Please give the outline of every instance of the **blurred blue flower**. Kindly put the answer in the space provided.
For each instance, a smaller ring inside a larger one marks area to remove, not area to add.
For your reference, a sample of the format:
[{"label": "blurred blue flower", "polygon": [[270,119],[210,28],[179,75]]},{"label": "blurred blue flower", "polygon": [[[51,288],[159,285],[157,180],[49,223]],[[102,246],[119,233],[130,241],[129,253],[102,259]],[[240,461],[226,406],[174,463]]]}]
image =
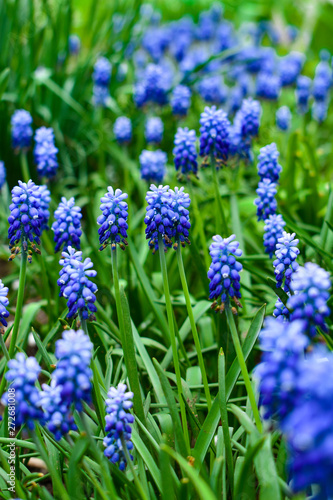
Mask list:
[{"label": "blurred blue flower", "polygon": [[2,326],[1,325],[0,328],[0,334],[4,334],[4,330],[3,327],[7,327],[7,323],[6,318],[10,317],[9,316],[9,313],[6,308],[7,308],[9,304],[8,295],[8,287],[5,287],[1,279],[0,280],[0,322]]},{"label": "blurred blue flower", "polygon": [[37,171],[40,177],[45,177],[50,178],[54,177],[57,171],[58,167],[57,155],[58,151],[54,144],[54,134],[52,128],[40,127],[42,128],[37,129],[34,136],[35,142],[34,155],[34,159],[37,166]]},{"label": "blurred blue flower", "polygon": [[134,100],[137,106],[141,107],[150,102],[155,103],[161,106],[165,105],[168,101],[168,97],[167,93],[170,87],[170,75],[163,66],[150,63],[147,66],[137,82],[134,86]]},{"label": "blurred blue flower", "polygon": [[143,150],[139,157],[139,159],[141,170],[141,178],[149,182],[153,181],[160,182],[162,181],[166,173],[166,167],[167,157],[166,153],[160,150],[152,151],[147,150]]},{"label": "blurred blue flower", "polygon": [[132,125],[131,121],[128,117],[124,116],[121,116],[116,119],[113,127],[113,131],[116,139],[120,144],[123,143],[127,143],[131,141],[132,135]]},{"label": "blurred blue flower", "polygon": [[3,161],[0,161],[0,189],[2,188],[6,181],[6,170],[5,165]]},{"label": "blurred blue flower", "polygon": [[172,108],[172,114],[180,116],[186,116],[191,104],[191,92],[190,88],[184,85],[177,85],[172,91],[170,103]]},{"label": "blurred blue flower", "polygon": [[279,129],[285,131],[289,130],[291,124],[292,116],[290,109],[286,106],[281,106],[276,112],[276,124]]},{"label": "blurred blue flower", "polygon": [[32,122],[32,118],[29,112],[25,110],[21,109],[14,112],[11,118],[11,123],[12,143],[14,149],[21,150],[30,147],[33,134],[33,131],[31,126]]},{"label": "blurred blue flower", "polygon": [[270,73],[260,72],[257,77],[256,82],[256,96],[264,99],[273,100],[278,100],[280,94],[281,86],[280,78],[277,76]]},{"label": "blurred blue flower", "polygon": [[156,143],[156,144],[161,142],[163,138],[164,126],[163,122],[160,117],[150,117],[146,119],[145,128],[145,136],[147,143]]},{"label": "blurred blue flower", "polygon": [[196,176],[198,168],[197,160],[196,141],[196,135],[195,130],[190,130],[186,127],[184,128],[178,128],[175,138],[174,142],[175,146],[173,150],[175,167],[177,171],[181,170],[181,173],[185,175],[193,172]]},{"label": "blurred blue flower", "polygon": [[298,110],[299,114],[305,114],[308,110],[308,104],[310,96],[312,82],[310,78],[301,74],[297,79],[296,91],[295,91]]},{"label": "blurred blue flower", "polygon": [[93,78],[94,83],[99,86],[106,87],[109,85],[111,77],[111,71],[112,67],[110,62],[104,57],[99,57],[94,65]]},{"label": "blurred blue flower", "polygon": [[220,76],[216,75],[217,76],[207,76],[200,80],[197,86],[198,91],[203,100],[208,103],[217,104],[222,104],[226,102],[228,95],[228,89]]},{"label": "blurred blue flower", "polygon": [[55,252],[59,251],[62,247],[64,251],[70,246],[80,250],[80,238],[82,233],[81,228],[81,220],[82,216],[80,207],[75,206],[75,199],[73,197],[68,200],[64,197],[62,197],[58,207],[54,213],[55,220],[52,226],[52,230],[54,233],[54,240],[56,244],[55,248]]},{"label": "blurred blue flower", "polygon": [[113,251],[116,247],[118,243],[123,250],[127,244],[127,232],[128,226],[127,222],[128,218],[128,203],[125,201],[128,197],[127,193],[124,193],[119,189],[114,190],[110,185],[108,191],[101,199],[100,209],[103,213],[97,218],[97,222],[100,227],[98,228],[99,240],[101,246],[99,250],[103,250],[107,245],[111,245]]},{"label": "blurred blue flower", "polygon": [[258,135],[260,122],[261,112],[261,107],[259,102],[250,98],[248,98],[243,100],[240,110],[236,114],[235,118],[234,125],[239,132],[242,140],[250,139]]},{"label": "blurred blue flower", "polygon": [[68,39],[69,53],[72,55],[76,55],[79,53],[81,46],[81,41],[78,35],[74,34],[71,34]]},{"label": "blurred blue flower", "polygon": [[291,85],[295,83],[302,69],[305,59],[304,54],[297,52],[291,52],[284,57],[280,59],[279,68],[279,74],[282,87],[286,86]]},{"label": "blurred blue flower", "polygon": [[255,199],[254,203],[257,207],[257,213],[258,221],[262,220],[266,220],[269,216],[276,213],[277,205],[275,198],[277,191],[276,187],[277,187],[276,183],[271,181],[269,178],[264,178],[258,185],[256,192],[258,194],[258,198]]},{"label": "blurred blue flower", "polygon": [[276,249],[275,253],[276,259],[273,263],[274,268],[274,272],[277,282],[276,286],[278,288],[282,286],[284,279],[284,291],[287,292],[290,290],[290,284],[293,272],[297,270],[298,266],[296,259],[300,251],[297,247],[299,240],[295,238],[295,233],[290,234],[284,231],[282,237],[278,239],[278,243],[276,245]]}]

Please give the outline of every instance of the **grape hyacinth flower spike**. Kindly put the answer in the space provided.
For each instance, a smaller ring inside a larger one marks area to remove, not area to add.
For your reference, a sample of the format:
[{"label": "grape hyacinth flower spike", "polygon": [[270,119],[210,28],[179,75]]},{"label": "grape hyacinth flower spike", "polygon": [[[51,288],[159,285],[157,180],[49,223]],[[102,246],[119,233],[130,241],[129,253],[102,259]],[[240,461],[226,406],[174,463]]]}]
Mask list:
[{"label": "grape hyacinth flower spike", "polygon": [[105,421],[106,423],[105,430],[107,434],[103,441],[105,447],[104,454],[112,464],[119,463],[119,469],[123,471],[127,463],[127,456],[133,461],[133,456],[128,452],[133,449],[133,444],[131,440],[132,428],[131,426],[134,421],[134,417],[129,411],[133,405],[133,392],[126,392],[127,388],[125,384],[119,383],[117,388],[111,387],[108,393],[108,397],[106,400],[106,414]]},{"label": "grape hyacinth flower spike", "polygon": [[57,157],[58,150],[55,146],[54,141],[54,133],[52,128],[42,127],[36,130],[35,137],[34,159],[37,166],[37,171],[40,177],[44,177],[51,178],[55,176],[58,168],[58,164]]},{"label": "grape hyacinth flower spike", "polygon": [[156,182],[161,182],[166,174],[166,169],[167,157],[166,153],[160,150],[152,151],[147,150],[143,150],[139,158],[140,165],[141,171],[141,178],[149,182],[155,181]]},{"label": "grape hyacinth flower spike", "polygon": [[49,207],[51,200],[51,194],[49,190],[46,185],[43,185],[39,186],[41,208],[43,215],[41,223],[41,232],[42,232],[49,229],[48,224],[49,218],[50,216]]},{"label": "grape hyacinth flower spike", "polygon": [[281,106],[276,112],[276,124],[279,129],[283,131],[285,131],[289,130],[291,124],[292,116],[290,109],[286,106]]},{"label": "grape hyacinth flower spike", "polygon": [[100,211],[101,210],[103,214],[98,217],[97,222],[100,226],[98,230],[100,246],[99,250],[101,251],[107,247],[110,243],[112,250],[115,250],[117,244],[124,250],[127,244],[128,214],[128,205],[126,201],[128,195],[119,189],[114,190],[113,188],[109,186],[108,191],[101,199]]},{"label": "grape hyacinth flower spike", "polygon": [[4,333],[4,328],[2,327],[7,327],[7,323],[6,318],[10,317],[9,316],[9,313],[7,309],[6,309],[9,304],[8,295],[8,287],[5,287],[1,279],[0,280],[0,322],[2,326],[0,326],[0,335]]},{"label": "grape hyacinth flower spike", "polygon": [[30,147],[33,134],[33,131],[31,126],[32,122],[32,118],[29,112],[25,110],[21,109],[15,111],[11,118],[12,136],[12,140],[13,148],[18,151],[26,149]]},{"label": "grape hyacinth flower spike", "polygon": [[258,163],[257,167],[259,176],[261,181],[262,181],[266,178],[273,182],[278,182],[280,174],[282,170],[282,166],[278,163],[279,153],[277,147],[275,143],[272,143],[260,149],[260,153],[258,156]]},{"label": "grape hyacinth flower spike", "polygon": [[3,161],[0,161],[0,190],[4,185],[6,181],[6,170],[5,165]]},{"label": "grape hyacinth flower spike", "polygon": [[31,179],[27,184],[19,180],[17,185],[12,190],[12,202],[9,208],[11,213],[8,219],[9,224],[8,235],[9,241],[9,246],[11,253],[9,260],[13,260],[20,251],[28,252],[28,261],[31,262],[32,256],[32,250],[40,254],[40,250],[35,246],[40,244],[41,226],[44,216],[41,206],[41,198],[40,187],[36,185]]},{"label": "grape hyacinth flower spike", "polygon": [[146,215],[144,221],[147,227],[145,231],[146,237],[149,241],[149,247],[155,253],[158,249],[158,238],[159,234],[162,236],[165,247],[170,247],[172,243],[173,227],[173,220],[175,215],[171,208],[171,194],[168,185],[164,186],[160,185],[158,187],[153,184],[150,187],[150,191],[147,192],[146,199],[148,205],[146,208]]},{"label": "grape hyacinth flower spike", "polygon": [[[212,307],[217,312],[223,312],[226,304],[229,304],[231,299],[235,302],[236,306],[242,307],[239,301],[241,297],[240,286],[240,277],[239,273],[242,269],[242,264],[235,259],[242,255],[242,250],[238,249],[240,243],[235,240],[236,236],[232,235],[226,239],[216,234],[213,238],[213,242],[209,248],[212,261],[207,275],[210,281],[209,287],[210,293],[209,298],[214,300]],[[237,313],[234,307],[232,312]]]},{"label": "grape hyacinth flower spike", "polygon": [[80,250],[80,238],[82,233],[81,228],[81,220],[82,216],[80,207],[76,206],[74,197],[72,197],[68,200],[64,197],[62,197],[57,209],[54,213],[55,220],[51,228],[54,233],[54,240],[56,244],[55,248],[55,252],[57,252],[61,249],[66,250],[70,246]]},{"label": "grape hyacinth flower spike", "polygon": [[283,229],[286,224],[283,219],[281,215],[273,214],[268,217],[265,221],[264,232],[265,230],[264,237],[264,241],[265,253],[268,253],[271,259],[276,250],[276,245],[279,239],[283,234]]},{"label": "grape hyacinth flower spike", "polygon": [[174,190],[170,189],[169,192],[171,196],[170,201],[170,206],[172,210],[174,215],[172,219],[173,225],[172,236],[174,240],[173,248],[176,250],[179,244],[184,247],[186,243],[191,244],[188,238],[189,234],[189,230],[191,226],[189,216],[189,208],[191,201],[189,195],[184,191],[184,187],[178,188],[176,186]]},{"label": "grape hyacinth flower spike", "polygon": [[190,130],[187,127],[183,128],[178,128],[174,141],[175,146],[173,150],[174,160],[176,170],[182,172],[180,174],[189,175],[192,171],[194,175],[197,175],[198,166],[197,162],[196,139],[196,135],[195,130]]},{"label": "grape hyacinth flower spike", "polygon": [[173,115],[182,116],[186,116],[191,104],[191,91],[188,86],[182,85],[178,85],[173,89],[171,97],[171,102],[172,111]]},{"label": "grape hyacinth flower spike", "polygon": [[278,243],[276,245],[276,249],[275,253],[276,259],[273,263],[275,276],[277,281],[277,288],[281,287],[284,280],[284,291],[287,292],[290,290],[290,284],[293,272],[297,270],[298,266],[296,259],[300,251],[297,247],[299,240],[295,238],[295,233],[290,234],[284,231],[281,238],[278,239]]},{"label": "grape hyacinth flower spike", "polygon": [[119,144],[129,143],[131,141],[132,135],[132,125],[131,121],[128,117],[124,116],[122,116],[117,118],[114,124],[113,131],[116,139]]},{"label": "grape hyacinth flower spike", "polygon": [[277,207],[277,203],[274,197],[277,194],[276,183],[272,182],[269,178],[265,178],[258,184],[258,188],[256,191],[258,198],[253,202],[257,207],[257,213],[258,221],[262,220],[266,220],[269,216],[275,214]]},{"label": "grape hyacinth flower spike", "polygon": [[96,62],[94,66],[93,79],[94,83],[93,92],[93,101],[96,107],[97,106],[105,107],[109,96],[109,92],[108,87],[110,82],[111,76],[111,63],[104,57],[99,57]]},{"label": "grape hyacinth flower spike", "polygon": [[145,138],[148,144],[157,144],[161,142],[163,138],[164,126],[163,121],[158,117],[151,117],[149,118],[148,118],[145,124]]},{"label": "grape hyacinth flower spike", "polygon": [[225,164],[228,158],[229,144],[229,134],[230,124],[225,111],[216,108],[216,106],[206,107],[200,118],[200,156],[204,158],[203,165],[209,165],[210,159],[215,158],[218,167]]}]

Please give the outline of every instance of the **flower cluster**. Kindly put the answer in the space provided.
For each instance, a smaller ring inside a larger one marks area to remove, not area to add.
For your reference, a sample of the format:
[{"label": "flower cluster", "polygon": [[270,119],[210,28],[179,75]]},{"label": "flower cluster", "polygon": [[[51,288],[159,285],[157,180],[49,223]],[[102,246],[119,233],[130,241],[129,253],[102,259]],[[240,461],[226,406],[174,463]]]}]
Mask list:
[{"label": "flower cluster", "polygon": [[199,82],[198,87],[198,91],[203,100],[208,103],[217,104],[222,104],[226,102],[228,95],[228,88],[224,84],[220,76],[209,76],[204,78]]},{"label": "flower cluster", "polygon": [[31,126],[32,122],[32,118],[29,112],[25,110],[21,109],[14,112],[11,118],[12,136],[12,143],[14,149],[21,150],[30,147],[33,134],[33,131]]},{"label": "flower cluster", "polygon": [[296,96],[296,100],[298,108],[298,112],[301,114],[305,114],[308,110],[308,105],[310,97],[311,89],[311,85],[312,83],[310,78],[301,74],[297,79],[296,91],[295,92]]},{"label": "flower cluster", "polygon": [[[107,434],[103,441],[105,447],[104,454],[114,464],[119,462],[119,469],[124,471],[127,461],[123,446],[126,446],[128,451],[133,450],[133,444],[131,440],[132,429],[131,425],[134,421],[134,417],[129,411],[133,405],[133,392],[126,392],[127,386],[121,383],[116,387],[111,387],[108,393],[108,397],[106,400],[106,410],[107,414],[105,418],[106,425],[105,430]],[[129,454],[131,460],[133,460],[132,454]]]},{"label": "flower cluster", "polygon": [[264,231],[264,236],[263,240],[265,249],[265,253],[269,253],[271,259],[276,250],[276,245],[279,239],[283,234],[283,229],[286,223],[284,221],[281,215],[274,214],[269,216],[265,221]]},{"label": "flower cluster", "polygon": [[162,181],[166,173],[166,167],[167,157],[166,153],[160,150],[152,151],[147,150],[143,150],[140,155],[139,159],[141,170],[141,178],[149,182],[155,181],[160,182]]},{"label": "flower cluster", "polygon": [[282,168],[278,162],[279,154],[275,143],[272,143],[260,149],[260,153],[258,156],[258,163],[257,167],[259,176],[261,180],[268,179],[273,183],[278,181]]},{"label": "flower cluster", "polygon": [[281,85],[284,86],[292,85],[296,82],[302,68],[304,61],[304,55],[298,52],[292,52],[280,60],[279,69],[279,73],[281,81]]},{"label": "flower cluster", "polygon": [[6,181],[6,169],[3,161],[0,161],[0,191]]},{"label": "flower cluster", "polygon": [[69,310],[67,317],[71,318],[79,314],[81,319],[85,320],[94,318],[94,313],[97,309],[95,304],[97,287],[95,283],[91,282],[89,278],[95,277],[98,273],[92,269],[93,265],[89,257],[82,261],[82,251],[77,252],[68,245],[67,252],[62,253],[62,258],[58,263],[63,267],[59,274],[58,284],[60,287],[60,296],[67,298],[67,306]]},{"label": "flower cluster", "polygon": [[98,230],[99,236],[100,250],[103,250],[107,245],[111,244],[113,251],[118,243],[123,250],[127,244],[126,238],[128,226],[127,222],[128,218],[128,205],[125,200],[129,197],[119,189],[114,190],[113,188],[109,186],[108,191],[101,199],[100,211],[101,210],[103,214],[98,217],[97,222],[100,226]]},{"label": "flower cluster", "polygon": [[51,228],[54,233],[54,240],[56,244],[55,248],[55,252],[59,251],[62,247],[65,251],[70,246],[80,250],[80,238],[82,233],[81,228],[81,220],[82,216],[80,207],[75,206],[75,199],[73,197],[68,200],[64,197],[62,197],[58,207],[54,213],[55,220]]},{"label": "flower cluster", "polygon": [[278,243],[276,245],[276,249],[275,253],[276,259],[273,263],[274,268],[274,272],[277,282],[276,286],[278,288],[282,286],[284,279],[284,291],[287,292],[290,290],[290,284],[293,272],[297,270],[298,266],[296,259],[300,252],[297,246],[299,240],[295,238],[295,233],[290,234],[284,231],[281,238],[278,239]]},{"label": "flower cluster", "polygon": [[131,121],[128,117],[124,116],[122,116],[117,118],[114,124],[113,131],[117,142],[121,144],[130,142],[132,137],[132,125]]},{"label": "flower cluster", "polygon": [[180,116],[186,116],[186,115],[191,104],[191,91],[188,86],[182,85],[177,85],[172,92],[170,103],[172,108],[172,114]]},{"label": "flower cluster", "polygon": [[57,155],[58,151],[54,144],[54,134],[52,128],[40,127],[42,128],[37,129],[34,137],[35,141],[34,155],[34,159],[37,166],[37,170],[40,177],[45,177],[50,178],[54,177],[57,171],[58,167]]},{"label": "flower cluster", "polygon": [[200,118],[200,156],[205,158],[204,163],[209,163],[209,157],[213,157],[217,160],[217,164],[225,164],[228,158],[229,144],[229,133],[230,123],[225,112],[221,109],[217,109],[215,105],[210,108],[206,107]]},{"label": "flower cluster", "polygon": [[9,313],[6,308],[9,304],[9,301],[7,296],[8,294],[8,287],[5,287],[1,279],[0,280],[0,322],[2,326],[0,328],[0,334],[3,334],[3,327],[7,327],[7,323],[6,318],[10,317],[9,316]]},{"label": "flower cluster", "polygon": [[173,150],[174,160],[176,170],[185,175],[193,172],[196,176],[198,168],[197,160],[196,141],[196,135],[195,130],[190,130],[186,127],[184,128],[178,128],[175,138],[174,142],[175,146]]},{"label": "flower cluster", "polygon": [[28,260],[31,261],[31,249],[40,254],[40,251],[36,249],[36,244],[40,244],[41,227],[44,216],[44,213],[41,207],[41,198],[40,187],[34,184],[33,180],[29,180],[27,184],[19,180],[17,185],[12,190],[12,202],[9,208],[11,213],[8,218],[9,226],[8,232],[9,244],[12,254],[9,260],[12,260],[19,252],[21,248],[17,245],[21,245],[23,251],[28,251]]},{"label": "flower cluster", "polygon": [[14,422],[17,427],[26,424],[29,429],[33,429],[36,420],[41,421],[43,417],[42,411],[38,408],[39,392],[35,384],[38,378],[41,369],[38,363],[34,357],[26,358],[25,354],[20,352],[16,354],[15,358],[8,361],[8,370],[5,376],[6,380],[11,382],[9,390],[4,395],[1,402],[7,406],[12,405],[11,400],[11,396],[14,391],[15,399],[15,418]]},{"label": "flower cluster", "polygon": [[[290,317],[290,311],[284,304],[279,297],[275,303],[275,307],[273,312],[273,316],[279,321],[289,321]],[[290,296],[290,292],[287,292],[288,296]]]},{"label": "flower cluster", "polygon": [[174,248],[176,249],[179,243],[183,246],[185,246],[185,243],[191,244],[188,238],[189,234],[189,230],[191,226],[189,216],[189,208],[191,201],[189,195],[184,191],[184,187],[178,188],[176,186],[174,190],[170,189],[169,192],[171,196],[170,201],[170,206],[173,213],[172,221],[173,225],[172,232],[172,236],[174,239]]},{"label": "flower cluster", "polygon": [[74,410],[82,411],[82,402],[90,403],[91,399],[91,381],[92,373],[89,367],[92,355],[93,346],[88,336],[81,330],[76,331],[72,330],[67,330],[63,332],[62,338],[56,342],[56,349],[55,353],[58,361],[56,368],[52,375],[51,386],[43,384],[39,403],[45,413],[45,420],[50,431],[54,434],[57,441],[70,430],[76,429],[72,414]]},{"label": "flower cluster", "polygon": [[289,130],[291,123],[292,115],[290,110],[288,106],[281,106],[276,112],[276,124],[279,129],[283,131],[285,131]]},{"label": "flower cluster", "polygon": [[240,285],[240,277],[239,273],[242,269],[242,265],[235,258],[242,256],[242,250],[238,249],[240,243],[235,240],[235,235],[225,238],[218,235],[213,236],[213,242],[209,248],[212,261],[207,275],[210,281],[209,287],[210,293],[209,298],[215,300],[212,306],[217,311],[223,312],[226,304],[228,304],[232,298],[237,306],[241,306],[239,299],[241,298]]},{"label": "flower cluster", "polygon": [[170,86],[169,80],[162,66],[152,63],[147,65],[144,72],[141,76],[140,80],[135,84],[134,91],[134,99],[137,106],[141,107],[150,102],[152,102],[162,106],[167,103],[168,99],[167,93]]},{"label": "flower cluster", "polygon": [[258,221],[262,220],[266,220],[269,216],[275,214],[277,207],[277,203],[275,199],[275,196],[277,192],[276,183],[272,182],[269,178],[265,178],[258,184],[258,188],[256,191],[258,198],[253,202],[257,207],[257,213]]},{"label": "flower cluster", "polygon": [[159,143],[161,142],[163,138],[164,126],[163,121],[158,117],[151,117],[149,118],[148,118],[145,124],[145,136],[147,143]]},{"label": "flower cluster", "polygon": [[314,263],[309,262],[303,267],[299,267],[292,276],[290,287],[294,294],[289,297],[287,304],[288,308],[292,310],[291,320],[300,319],[304,321],[306,332],[312,337],[316,335],[317,326],[327,333],[327,327],[325,323],[325,318],[330,315],[330,310],[327,304],[328,299],[330,295],[329,291],[331,284],[329,277],[329,273]]},{"label": "flower cluster", "polygon": [[49,218],[50,216],[49,207],[51,200],[51,195],[49,190],[46,185],[41,185],[40,187],[39,185],[40,199],[40,206],[43,216],[42,215],[41,228],[41,232],[42,232],[49,229],[48,224]]},{"label": "flower cluster", "polygon": [[93,101],[96,106],[106,106],[107,101],[109,96],[109,91],[108,87],[110,82],[111,76],[111,70],[112,68],[110,62],[104,57],[99,57],[95,64],[93,74],[94,87],[93,88]]},{"label": "flower cluster", "polygon": [[235,117],[236,126],[239,131],[240,135],[243,140],[247,139],[252,138],[258,135],[259,127],[260,123],[261,109],[260,103],[252,98],[248,98],[243,100],[241,108],[237,113]]},{"label": "flower cluster", "polygon": [[273,101],[279,98],[281,88],[281,84],[280,77],[267,72],[260,72],[257,77],[256,84],[256,96],[265,99]]}]

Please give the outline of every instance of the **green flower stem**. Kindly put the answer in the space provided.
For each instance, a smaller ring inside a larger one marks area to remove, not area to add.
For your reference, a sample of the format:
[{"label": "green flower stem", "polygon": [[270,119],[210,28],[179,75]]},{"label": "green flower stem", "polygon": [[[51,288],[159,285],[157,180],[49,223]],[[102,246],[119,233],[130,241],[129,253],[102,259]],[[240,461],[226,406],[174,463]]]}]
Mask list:
[{"label": "green flower stem", "polygon": [[[216,229],[219,234],[223,237],[227,229],[227,225],[225,216],[222,204],[221,196],[219,191],[219,187],[217,174],[216,167],[216,160],[215,158],[212,154],[210,160],[212,169],[213,177],[213,181],[214,185],[216,202],[217,206],[217,210],[219,214],[220,220],[220,224],[218,221],[218,216],[216,219]],[[221,227],[222,224],[222,229]]]},{"label": "green flower stem", "polygon": [[123,348],[125,348],[125,330],[124,319],[122,310],[120,293],[119,278],[118,272],[117,253],[117,246],[115,249],[111,249],[111,259],[113,278],[114,285],[115,291],[116,309],[117,311],[118,321],[121,337]]},{"label": "green flower stem", "polygon": [[48,305],[48,314],[50,323],[53,324],[53,311],[51,297],[51,293],[48,276],[47,271],[46,273],[45,258],[43,254],[40,257],[41,275],[43,288],[45,292]]},{"label": "green flower stem", "polygon": [[196,196],[195,196],[193,188],[191,183],[189,182],[190,195],[192,203],[195,220],[196,225],[197,225],[200,238],[201,242],[201,247],[203,251],[206,268],[208,269],[210,265],[210,260],[206,236],[204,230],[202,218],[199,209]]},{"label": "green flower stem", "polygon": [[247,392],[252,409],[255,421],[259,432],[262,432],[262,425],[258,408],[247,368],[238,334],[233,314],[231,310],[230,304],[226,304],[225,308],[227,319],[228,324],[231,334],[236,353],[241,370]]},{"label": "green flower stem", "polygon": [[136,485],[138,492],[142,500],[148,500],[148,498],[145,493],[143,489],[136,473],[126,445],[126,443],[123,436],[122,435],[121,440],[121,441],[126,460],[127,463],[132,473],[135,485]]},{"label": "green flower stem", "polygon": [[22,173],[23,180],[26,184],[30,179],[30,176],[28,164],[27,155],[25,152],[21,152],[20,156],[20,160]]},{"label": "green flower stem", "polygon": [[166,262],[164,250],[164,245],[162,235],[159,234],[158,241],[160,261],[165,297],[171,344],[175,369],[179,401],[184,434],[188,451],[190,451],[189,437],[187,423],[185,405],[182,394],[182,390],[180,366],[178,356],[177,346],[171,300],[168,279]]},{"label": "green flower stem", "polygon": [[206,396],[208,409],[210,409],[212,404],[211,401],[211,397],[206,373],[205,366],[200,343],[199,337],[195,321],[191,304],[184,266],[181,251],[181,246],[179,243],[176,251],[179,271],[183,290],[185,298],[187,310],[192,332],[196,349],[204,387],[205,395]]}]

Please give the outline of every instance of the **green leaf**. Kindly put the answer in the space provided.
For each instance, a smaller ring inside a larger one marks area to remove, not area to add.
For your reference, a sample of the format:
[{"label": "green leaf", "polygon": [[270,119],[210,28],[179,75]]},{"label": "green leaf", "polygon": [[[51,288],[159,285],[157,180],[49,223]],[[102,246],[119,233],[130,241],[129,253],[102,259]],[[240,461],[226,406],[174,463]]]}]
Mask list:
[{"label": "green leaf", "polygon": [[5,90],[6,90],[9,79],[10,73],[10,68],[5,68],[0,74],[0,100]]},{"label": "green leaf", "polygon": [[265,436],[261,436],[254,445],[249,447],[244,457],[238,457],[236,467],[237,475],[235,471],[235,487],[234,500],[240,500],[244,498],[248,498],[248,492],[247,492],[249,480],[251,480],[253,461],[255,457],[259,451],[262,447],[265,441]]},{"label": "green leaf", "polygon": [[148,449],[140,437],[137,431],[133,427],[132,434],[132,439],[135,449],[139,454],[143,460],[151,475],[157,487],[160,492],[162,491],[161,480],[161,475],[154,458],[152,456],[149,452]]},{"label": "green leaf", "polygon": [[22,317],[20,325],[19,333],[17,343],[20,347],[24,348],[27,341],[28,336],[31,330],[31,325],[38,311],[43,307],[47,305],[47,300],[42,300],[37,302],[33,302],[25,306],[23,309]]},{"label": "green leaf", "polygon": [[33,328],[32,329],[32,333],[36,343],[38,350],[41,355],[41,357],[45,363],[48,371],[51,372],[52,370],[51,365],[53,364],[51,359],[44,345],[39,336]]},{"label": "green leaf", "polygon": [[288,299],[289,298],[287,294],[281,287],[279,288],[276,287],[276,281],[268,277],[267,276],[267,281],[269,286],[280,299],[285,306],[286,306]]},{"label": "green leaf", "polygon": [[71,499],[71,500],[75,500],[78,498],[83,498],[83,484],[81,470],[79,466],[81,461],[87,450],[89,445],[89,440],[85,437],[79,437],[71,451],[71,457],[68,466],[68,471],[66,477],[67,490]]}]

